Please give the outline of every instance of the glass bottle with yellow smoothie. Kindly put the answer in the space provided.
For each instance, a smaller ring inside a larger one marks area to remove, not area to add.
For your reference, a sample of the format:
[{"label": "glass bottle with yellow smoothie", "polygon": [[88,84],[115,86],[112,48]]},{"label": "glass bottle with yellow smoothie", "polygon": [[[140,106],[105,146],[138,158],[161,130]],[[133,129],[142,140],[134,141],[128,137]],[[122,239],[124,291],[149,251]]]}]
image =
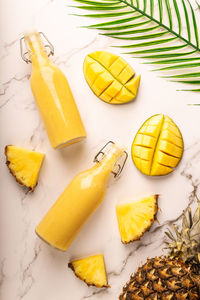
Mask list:
[{"label": "glass bottle with yellow smoothie", "polygon": [[36,232],[38,236],[49,244],[60,250],[65,251],[69,246],[80,230],[81,228],[90,216],[101,203],[105,195],[109,177],[112,172],[115,177],[120,174],[127,158],[127,154],[122,147],[118,147],[114,142],[109,142],[101,150],[95,158],[96,164],[89,169],[78,174],[70,183],[36,228]]},{"label": "glass bottle with yellow smoothie", "polygon": [[[44,45],[41,36],[45,37],[44,33],[32,32],[25,35],[24,39],[26,47],[29,50],[24,54],[28,54],[29,60],[22,52],[22,58],[27,62],[31,62],[32,64],[31,85],[32,91],[41,115],[50,141],[53,148],[60,148],[80,141],[86,137],[86,132],[77,107],[67,80],[63,73],[50,59],[47,53],[47,47],[52,48],[52,45]],[[21,46],[22,48],[22,41]]]}]

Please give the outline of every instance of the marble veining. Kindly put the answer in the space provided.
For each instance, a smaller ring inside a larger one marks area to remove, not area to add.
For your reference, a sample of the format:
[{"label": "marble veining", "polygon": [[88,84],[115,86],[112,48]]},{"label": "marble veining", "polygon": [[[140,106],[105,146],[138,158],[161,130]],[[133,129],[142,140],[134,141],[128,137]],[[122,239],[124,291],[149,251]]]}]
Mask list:
[{"label": "marble veining", "polygon": [[5,276],[4,269],[5,262],[5,258],[1,260],[0,265],[0,288],[3,284]]},{"label": "marble veining", "polygon": [[[0,154],[2,165],[0,169],[1,189],[0,188],[1,206],[0,286],[0,300],[6,300],[67,300],[81,300],[85,299],[100,300],[116,300],[122,289],[123,285],[127,282],[131,273],[149,257],[164,254],[165,230],[175,222],[179,224],[184,210],[190,205],[195,206],[195,198],[199,196],[200,172],[199,164],[200,158],[199,107],[187,105],[193,103],[199,103],[199,93],[178,92],[180,85],[171,83],[159,77],[140,61],[128,56],[123,56],[135,69],[137,73],[142,75],[141,87],[135,102],[122,106],[112,106],[98,100],[89,88],[83,76],[82,67],[85,56],[90,52],[100,49],[120,54],[120,49],[111,47],[119,43],[110,38],[98,35],[97,31],[84,29],[79,27],[88,24],[88,20],[72,16],[74,10],[66,5],[65,0],[20,1],[24,10],[27,6],[26,13],[11,0],[4,0],[2,4],[7,8],[3,19],[6,30],[3,36],[2,50],[0,58],[1,69],[0,80],[0,128],[2,128],[0,146]],[[91,166],[94,156],[108,140],[113,140],[126,146],[129,157],[123,172],[118,180],[110,182],[104,202],[89,220],[73,243],[65,253],[53,249],[41,241],[35,234],[35,227],[75,174]],[[88,134],[87,139],[83,142],[61,150],[53,150],[50,145],[41,119],[31,92],[30,85],[31,64],[25,64],[21,58],[19,48],[19,40],[25,30],[31,26],[45,32],[55,47],[55,56],[51,58],[66,74]],[[169,115],[181,129],[185,144],[184,156],[180,164],[173,174],[160,178],[149,178],[139,173],[132,163],[130,155],[131,143],[141,123],[155,113],[163,113]],[[120,240],[115,212],[115,205],[130,195],[135,199],[154,193],[159,194],[159,205],[158,220],[146,234],[138,241],[129,245],[123,245]],[[37,186],[33,194],[17,184],[5,165],[4,148],[6,144],[14,144],[45,153],[46,155]],[[104,253],[109,284],[111,288],[105,289],[89,288],[75,276],[67,266],[70,259],[103,252]],[[9,19],[11,11],[15,11],[11,24]],[[73,1],[69,0],[68,3],[74,5]]]},{"label": "marble veining", "polygon": [[[41,251],[41,244],[37,241],[33,249],[34,251],[33,255],[31,259],[27,264],[25,267],[22,260],[20,264],[21,272],[21,287],[18,299],[20,300],[24,298],[32,287],[35,282],[35,278],[33,276],[32,271],[32,267],[36,262],[39,255]],[[27,250],[28,249],[24,250],[27,251]]]}]

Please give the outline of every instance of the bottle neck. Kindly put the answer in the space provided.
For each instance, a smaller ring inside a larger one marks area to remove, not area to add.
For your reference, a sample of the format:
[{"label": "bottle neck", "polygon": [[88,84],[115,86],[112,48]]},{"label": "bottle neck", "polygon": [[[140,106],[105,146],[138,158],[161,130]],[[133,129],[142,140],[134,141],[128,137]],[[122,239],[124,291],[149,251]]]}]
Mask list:
[{"label": "bottle neck", "polygon": [[110,150],[109,149],[108,154],[107,152],[99,163],[97,163],[97,167],[99,171],[100,171],[109,177],[110,173],[113,171],[114,167],[114,166],[117,161],[124,153],[124,149],[123,149],[119,147],[115,145],[117,144],[113,144]]},{"label": "bottle neck", "polygon": [[35,65],[41,65],[46,64],[50,61],[45,49],[45,48],[39,33],[37,32],[33,32],[26,35],[25,36],[25,40],[32,64]]}]

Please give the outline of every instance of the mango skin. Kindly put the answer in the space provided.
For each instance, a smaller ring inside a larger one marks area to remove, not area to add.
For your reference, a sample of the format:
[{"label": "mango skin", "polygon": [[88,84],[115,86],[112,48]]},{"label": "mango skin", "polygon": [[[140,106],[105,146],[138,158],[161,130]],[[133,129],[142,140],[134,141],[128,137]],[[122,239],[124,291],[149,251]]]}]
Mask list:
[{"label": "mango skin", "polygon": [[103,51],[98,51],[88,54],[84,60],[83,69],[85,78],[88,84],[96,96],[105,102],[113,104],[121,104],[126,103],[132,101],[136,97],[140,83],[140,75],[135,77],[135,72],[129,64],[121,57],[111,53]]},{"label": "mango skin", "polygon": [[180,161],[182,157],[184,146],[182,135],[179,129],[175,123],[169,117],[162,114],[158,114],[153,116],[146,120],[137,133],[133,142],[131,152],[133,161],[135,165],[143,174],[151,176],[157,176],[166,175],[174,171],[174,170]]}]

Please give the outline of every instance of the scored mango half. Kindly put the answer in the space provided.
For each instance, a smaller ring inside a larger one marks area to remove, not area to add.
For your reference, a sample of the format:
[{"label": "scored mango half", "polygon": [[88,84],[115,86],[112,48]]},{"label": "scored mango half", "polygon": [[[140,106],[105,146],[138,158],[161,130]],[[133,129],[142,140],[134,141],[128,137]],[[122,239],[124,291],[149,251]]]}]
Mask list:
[{"label": "scored mango half", "polygon": [[135,72],[131,66],[121,57],[111,53],[103,51],[96,51],[86,56],[83,67],[84,71],[84,75],[87,82],[90,87],[96,96],[97,96],[102,100],[108,103],[115,104],[121,104],[126,103],[132,101],[136,97],[140,83],[140,75],[135,77]]},{"label": "scored mango half", "polygon": [[162,114],[158,114],[151,117],[143,124],[137,133],[133,142],[131,152],[133,161],[135,165],[143,174],[153,176],[166,175],[172,172],[178,164],[180,162],[183,152],[184,145],[182,135],[179,129],[175,123],[169,117]]}]

